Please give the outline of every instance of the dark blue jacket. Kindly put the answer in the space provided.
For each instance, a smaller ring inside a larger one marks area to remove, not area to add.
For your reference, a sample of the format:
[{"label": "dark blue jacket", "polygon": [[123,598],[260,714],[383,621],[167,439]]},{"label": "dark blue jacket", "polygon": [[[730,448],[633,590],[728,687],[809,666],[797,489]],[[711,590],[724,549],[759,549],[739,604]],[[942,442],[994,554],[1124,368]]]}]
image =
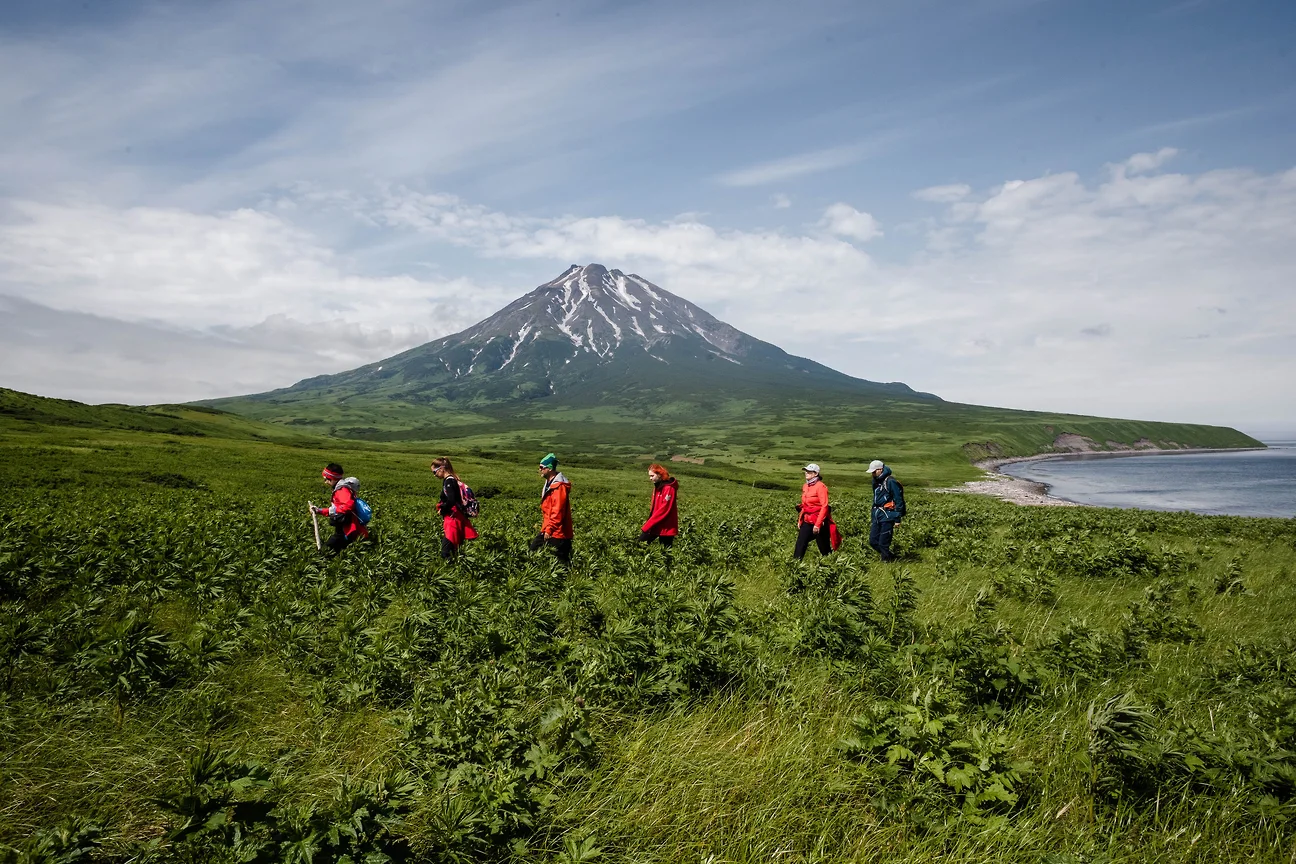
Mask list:
[{"label": "dark blue jacket", "polygon": [[[893,478],[890,467],[884,467],[880,478],[873,478],[873,508],[872,515],[874,520],[880,522],[898,522],[905,514],[905,505],[902,486]],[[894,502],[894,508],[885,508],[889,502]]]}]

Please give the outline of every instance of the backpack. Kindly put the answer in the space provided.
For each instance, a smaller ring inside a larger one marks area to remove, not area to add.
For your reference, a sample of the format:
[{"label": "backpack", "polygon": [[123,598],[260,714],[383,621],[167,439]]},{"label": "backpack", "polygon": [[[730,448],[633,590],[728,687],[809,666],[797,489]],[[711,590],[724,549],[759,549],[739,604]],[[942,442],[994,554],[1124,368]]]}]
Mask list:
[{"label": "backpack", "polygon": [[[888,494],[889,498],[888,504],[894,505],[888,509],[885,504],[879,508],[877,504],[874,509],[881,509],[894,515],[895,522],[905,517],[906,509],[903,485],[891,474],[883,482],[883,487]],[[895,484],[893,489],[886,489],[885,483]]]},{"label": "backpack", "polygon": [[362,499],[357,496],[354,503],[354,512],[356,519],[361,525],[366,526],[370,523],[373,513],[371,506]]},{"label": "backpack", "polygon": [[471,488],[461,480],[456,478],[459,488],[465,514],[470,518],[474,518],[478,516],[480,512],[480,505]]},{"label": "backpack", "polygon": [[906,513],[904,494],[904,489],[902,484],[892,476],[889,478],[894,484],[899,493],[892,497],[896,504],[895,512],[898,519],[902,519]]}]

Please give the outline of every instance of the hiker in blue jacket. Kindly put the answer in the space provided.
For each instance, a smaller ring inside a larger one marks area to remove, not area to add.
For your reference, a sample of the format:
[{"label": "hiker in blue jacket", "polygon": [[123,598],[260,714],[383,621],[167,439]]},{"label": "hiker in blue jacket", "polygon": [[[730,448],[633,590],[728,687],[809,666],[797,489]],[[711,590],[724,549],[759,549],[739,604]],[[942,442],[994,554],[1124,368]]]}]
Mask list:
[{"label": "hiker in blue jacket", "polygon": [[893,477],[891,469],[879,460],[873,460],[869,466],[869,472],[872,476],[873,494],[873,503],[869,545],[880,554],[882,561],[887,562],[896,559],[890,548],[895,525],[905,516],[905,505],[902,485]]}]

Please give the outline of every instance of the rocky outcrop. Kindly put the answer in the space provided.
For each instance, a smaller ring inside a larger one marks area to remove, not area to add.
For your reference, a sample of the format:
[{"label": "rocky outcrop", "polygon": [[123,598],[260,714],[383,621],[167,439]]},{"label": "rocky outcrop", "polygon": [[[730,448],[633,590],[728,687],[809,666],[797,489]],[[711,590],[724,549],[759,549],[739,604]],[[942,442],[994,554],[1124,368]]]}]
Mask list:
[{"label": "rocky outcrop", "polygon": [[1060,452],[1073,452],[1077,453],[1090,452],[1101,452],[1101,447],[1093,439],[1074,433],[1064,433],[1054,438],[1053,449]]}]

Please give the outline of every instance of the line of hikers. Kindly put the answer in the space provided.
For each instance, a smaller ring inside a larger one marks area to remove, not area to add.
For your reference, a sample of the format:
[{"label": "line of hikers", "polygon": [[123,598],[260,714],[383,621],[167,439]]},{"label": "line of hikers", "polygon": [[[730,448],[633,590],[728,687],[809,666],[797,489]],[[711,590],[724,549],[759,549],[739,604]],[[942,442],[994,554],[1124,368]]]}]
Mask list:
[{"label": "line of hikers", "polygon": [[[569,481],[558,469],[558,458],[551,452],[538,463],[538,472],[543,481],[541,493],[541,520],[538,533],[528,544],[532,552],[547,547],[565,567],[571,564],[573,533]],[[352,543],[369,536],[368,524],[372,511],[359,496],[359,479],[347,476],[339,464],[330,462],[322,471],[323,480],[333,491],[329,507],[312,508],[315,515],[327,516],[336,533],[321,546],[333,556]],[[442,483],[437,510],[444,520],[440,555],[448,561],[456,557],[463,543],[478,537],[471,520],[479,514],[479,505],[471,489],[457,475],[449,458],[442,456],[431,462],[431,471]],[[840,547],[841,534],[832,516],[828,490],[816,462],[803,466],[805,478],[800,503],[796,505],[798,532],[792,558],[801,560],[813,539],[821,555],[828,555]],[[867,468],[872,478],[873,496],[869,544],[885,562],[895,559],[890,547],[894,529],[906,513],[903,488],[883,462],[875,459]],[[652,463],[647,472],[653,488],[649,517],[640,528],[639,542],[660,543],[668,557],[678,530],[678,483],[663,465]]]}]

